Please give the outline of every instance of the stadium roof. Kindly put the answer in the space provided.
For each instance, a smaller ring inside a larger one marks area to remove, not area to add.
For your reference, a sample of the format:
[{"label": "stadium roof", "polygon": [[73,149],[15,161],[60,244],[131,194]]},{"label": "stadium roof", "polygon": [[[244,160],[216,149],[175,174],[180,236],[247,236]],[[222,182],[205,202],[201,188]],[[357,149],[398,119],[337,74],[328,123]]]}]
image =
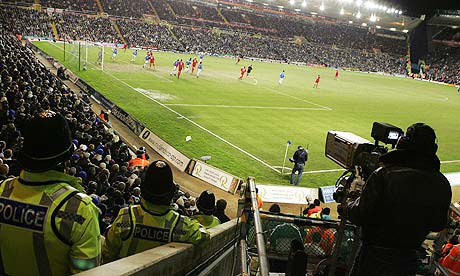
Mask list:
[{"label": "stadium roof", "polygon": [[[347,22],[351,24],[387,29],[392,31],[407,32],[418,25],[423,20],[427,20],[431,24],[454,26],[460,26],[460,10],[458,11],[458,16],[450,14],[447,17],[444,12],[438,10],[445,9],[451,12],[457,12],[455,9],[460,8],[460,0],[239,0],[240,2],[265,6],[281,10],[288,11],[315,17],[320,17],[333,18],[343,22]],[[223,3],[229,0],[222,0]]]}]

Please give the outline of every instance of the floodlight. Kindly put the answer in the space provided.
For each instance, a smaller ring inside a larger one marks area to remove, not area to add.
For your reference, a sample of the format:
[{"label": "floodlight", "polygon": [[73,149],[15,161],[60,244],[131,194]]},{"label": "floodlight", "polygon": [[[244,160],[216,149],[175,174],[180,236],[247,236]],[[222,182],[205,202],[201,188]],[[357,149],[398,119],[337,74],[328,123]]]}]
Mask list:
[{"label": "floodlight", "polygon": [[377,18],[375,14],[371,14],[370,19],[368,19],[372,22],[376,22]]},{"label": "floodlight", "polygon": [[324,11],[325,9],[324,3],[322,3],[319,8],[321,11]]},{"label": "floodlight", "polygon": [[399,12],[400,16],[402,13],[402,11],[400,9]]}]

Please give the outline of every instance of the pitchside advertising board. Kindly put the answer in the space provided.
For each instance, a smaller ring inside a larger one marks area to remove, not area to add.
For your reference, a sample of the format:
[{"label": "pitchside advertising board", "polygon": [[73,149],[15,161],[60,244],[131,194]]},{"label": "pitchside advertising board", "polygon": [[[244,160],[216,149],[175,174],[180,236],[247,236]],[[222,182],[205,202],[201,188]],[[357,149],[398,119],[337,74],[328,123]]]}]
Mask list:
[{"label": "pitchside advertising board", "polygon": [[308,205],[307,198],[311,198],[315,199],[318,198],[318,188],[310,188],[290,186],[261,185],[257,185],[258,192],[264,202],[288,203],[293,204],[297,204]]},{"label": "pitchside advertising board", "polygon": [[168,144],[163,140],[156,135],[149,129],[145,128],[140,134],[139,137],[155,150],[158,153],[169,162],[182,171],[185,171],[190,161],[190,159],[180,152]]},{"label": "pitchside advertising board", "polygon": [[195,164],[192,171],[192,176],[196,177],[223,190],[234,194],[239,185],[240,179],[221,170],[211,166],[203,162],[198,160],[194,160]]}]

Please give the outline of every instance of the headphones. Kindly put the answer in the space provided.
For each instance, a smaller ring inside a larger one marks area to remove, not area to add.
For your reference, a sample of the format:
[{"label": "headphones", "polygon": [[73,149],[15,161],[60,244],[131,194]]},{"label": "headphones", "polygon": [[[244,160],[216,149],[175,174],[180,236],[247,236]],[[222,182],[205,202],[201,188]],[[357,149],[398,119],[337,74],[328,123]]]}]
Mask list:
[{"label": "headphones", "polygon": [[405,149],[415,151],[424,151],[428,153],[435,154],[439,146],[436,143],[437,139],[434,130],[429,126],[423,123],[416,123],[410,126],[409,126],[404,136],[403,136],[398,140],[396,148],[399,149]]}]

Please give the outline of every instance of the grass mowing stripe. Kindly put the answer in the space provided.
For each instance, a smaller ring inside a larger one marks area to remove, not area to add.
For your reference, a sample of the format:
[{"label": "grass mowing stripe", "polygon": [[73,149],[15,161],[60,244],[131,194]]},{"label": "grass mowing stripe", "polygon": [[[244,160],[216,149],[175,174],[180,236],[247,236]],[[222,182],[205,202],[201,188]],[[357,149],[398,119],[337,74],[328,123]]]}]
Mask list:
[{"label": "grass mowing stripe", "polygon": [[257,109],[264,109],[283,110],[325,110],[327,109],[319,108],[306,108],[286,107],[280,107],[260,106],[242,106],[222,105],[214,105],[194,104],[183,104],[178,103],[174,104],[166,104],[164,105],[171,106],[177,106],[198,107],[203,107],[224,108],[236,108]]}]

